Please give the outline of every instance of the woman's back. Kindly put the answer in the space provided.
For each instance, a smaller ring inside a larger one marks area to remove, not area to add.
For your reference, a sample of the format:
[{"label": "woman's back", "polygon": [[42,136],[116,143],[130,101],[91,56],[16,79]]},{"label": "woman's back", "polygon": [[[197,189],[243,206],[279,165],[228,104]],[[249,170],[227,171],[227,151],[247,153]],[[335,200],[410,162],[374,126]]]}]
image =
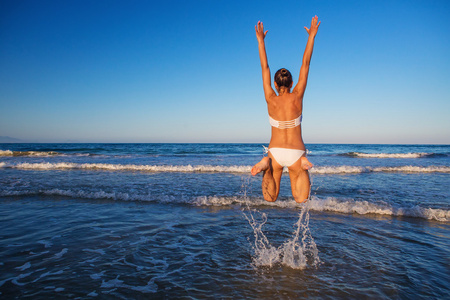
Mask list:
[{"label": "woman's back", "polygon": [[[285,92],[280,95],[272,97],[267,100],[268,112],[271,118],[281,123],[284,121],[291,121],[300,117],[300,121],[301,123],[302,108],[302,99],[295,93]],[[292,149],[299,149],[304,150],[305,148],[302,138],[301,131],[301,124],[297,126],[293,125],[288,128],[279,128],[272,126],[272,135],[269,147],[278,147]]]},{"label": "woman's back", "polygon": [[270,98],[267,102],[269,115],[273,118],[280,121],[286,121],[294,119],[298,117],[302,114],[302,105],[301,100],[295,93],[285,92],[280,95]]}]

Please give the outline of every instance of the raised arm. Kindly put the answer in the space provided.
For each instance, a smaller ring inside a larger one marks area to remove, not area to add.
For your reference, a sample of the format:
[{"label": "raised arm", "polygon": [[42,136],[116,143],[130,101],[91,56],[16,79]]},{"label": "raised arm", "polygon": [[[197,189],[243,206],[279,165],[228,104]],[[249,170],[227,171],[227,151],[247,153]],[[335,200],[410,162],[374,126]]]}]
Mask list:
[{"label": "raised arm", "polygon": [[261,65],[262,70],[263,84],[264,92],[266,101],[271,97],[276,95],[271,85],[271,76],[267,58],[264,39],[267,33],[267,31],[264,32],[263,22],[259,21],[255,27],[256,35],[258,42],[258,46]]},{"label": "raised arm", "polygon": [[315,16],[312,19],[310,28],[304,27],[309,35],[307,43],[303,57],[302,64],[300,71],[299,80],[297,84],[294,88],[293,92],[299,94],[300,98],[302,99],[306,88],[309,70],[310,63],[312,55],[314,44],[314,40],[321,22],[317,22],[319,17]]}]

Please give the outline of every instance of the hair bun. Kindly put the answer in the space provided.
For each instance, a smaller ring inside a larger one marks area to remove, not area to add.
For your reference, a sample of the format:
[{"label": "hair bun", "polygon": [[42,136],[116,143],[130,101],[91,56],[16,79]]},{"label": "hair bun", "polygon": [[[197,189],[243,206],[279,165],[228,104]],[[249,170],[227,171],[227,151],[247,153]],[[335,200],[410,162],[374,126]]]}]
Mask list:
[{"label": "hair bun", "polygon": [[290,88],[292,83],[292,76],[290,72],[285,68],[281,68],[275,73],[274,80],[278,87],[285,87]]}]

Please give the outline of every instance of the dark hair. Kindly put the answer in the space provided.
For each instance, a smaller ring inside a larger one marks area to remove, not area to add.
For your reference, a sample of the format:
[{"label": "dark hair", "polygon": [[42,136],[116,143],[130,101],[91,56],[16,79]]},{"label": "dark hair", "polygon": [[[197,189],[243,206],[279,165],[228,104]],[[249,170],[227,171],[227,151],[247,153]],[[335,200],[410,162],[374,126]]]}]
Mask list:
[{"label": "dark hair", "polygon": [[274,81],[277,83],[278,87],[278,88],[285,87],[290,88],[291,85],[293,80],[292,81],[292,76],[290,72],[286,69],[285,68],[281,68],[275,73],[274,77]]}]

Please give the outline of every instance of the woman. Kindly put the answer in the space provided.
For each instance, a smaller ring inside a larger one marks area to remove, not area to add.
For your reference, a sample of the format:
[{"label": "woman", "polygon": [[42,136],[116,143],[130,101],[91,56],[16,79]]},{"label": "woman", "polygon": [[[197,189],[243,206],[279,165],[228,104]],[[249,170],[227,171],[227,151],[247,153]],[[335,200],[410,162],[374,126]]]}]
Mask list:
[{"label": "woman", "polygon": [[310,29],[305,28],[309,36],[303,58],[298,82],[291,92],[293,83],[291,73],[284,68],[277,71],[274,77],[275,85],[278,95],[274,91],[271,85],[271,77],[265,47],[264,39],[268,31],[264,32],[263,23],[259,21],[255,27],[256,35],[258,41],[263,81],[264,93],[268,108],[269,120],[272,127],[272,134],[269,146],[268,156],[264,158],[252,168],[251,172],[253,176],[263,171],[262,188],[264,199],[271,202],[276,201],[279,193],[281,176],[284,167],[288,167],[291,184],[292,193],[296,202],[301,203],[309,199],[310,189],[310,181],[308,171],[312,166],[305,156],[305,146],[302,139],[301,126],[303,97],[306,87],[314,42],[320,23],[317,16],[312,18]]}]

